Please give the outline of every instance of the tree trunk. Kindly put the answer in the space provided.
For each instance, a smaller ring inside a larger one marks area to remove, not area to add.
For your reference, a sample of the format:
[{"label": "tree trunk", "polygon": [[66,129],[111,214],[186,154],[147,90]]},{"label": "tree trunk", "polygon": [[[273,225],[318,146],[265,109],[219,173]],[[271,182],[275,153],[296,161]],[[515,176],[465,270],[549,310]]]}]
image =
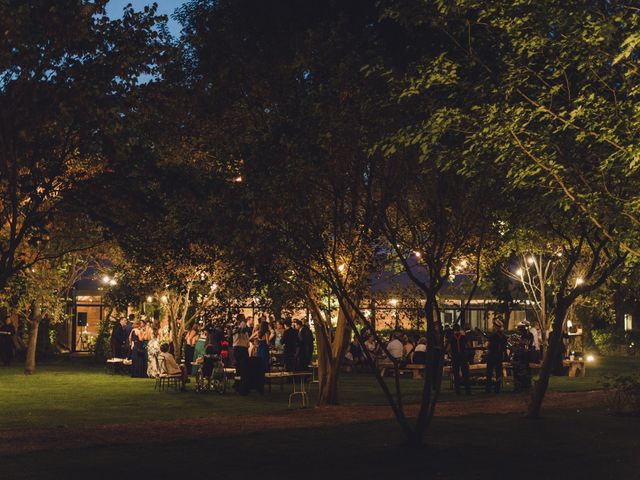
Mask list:
[{"label": "tree trunk", "polygon": [[31,309],[31,317],[28,321],[29,329],[29,335],[25,365],[24,373],[27,375],[35,374],[36,370],[36,357],[38,333],[41,317],[41,309],[40,305],[34,302]]},{"label": "tree trunk", "polygon": [[528,404],[527,418],[539,418],[542,404],[547,390],[551,373],[557,358],[561,351],[562,339],[562,331],[567,311],[567,307],[562,300],[558,300],[555,310],[555,317],[553,322],[552,331],[549,339],[548,346],[544,353],[542,364],[538,380],[534,382],[530,403]]},{"label": "tree trunk", "polygon": [[427,361],[424,371],[424,381],[420,408],[413,435],[407,439],[410,446],[422,446],[424,437],[434,415],[436,406],[441,388],[444,354],[444,349],[441,324],[436,312],[436,304],[437,300],[435,294],[428,294],[425,304],[425,312],[427,324]]},{"label": "tree trunk", "polygon": [[338,320],[335,333],[332,339],[329,333],[329,326],[312,294],[308,294],[310,308],[314,314],[315,321],[318,357],[318,375],[319,385],[318,406],[339,404],[338,387],[338,382],[343,359],[351,336],[351,330],[343,310],[339,310]]}]

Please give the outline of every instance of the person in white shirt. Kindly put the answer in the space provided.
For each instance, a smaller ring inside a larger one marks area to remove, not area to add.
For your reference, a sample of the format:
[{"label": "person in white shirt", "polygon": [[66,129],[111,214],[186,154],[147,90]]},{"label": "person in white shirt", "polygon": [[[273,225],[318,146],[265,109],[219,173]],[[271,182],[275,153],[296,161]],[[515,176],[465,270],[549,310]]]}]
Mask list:
[{"label": "person in white shirt", "polygon": [[404,345],[400,339],[401,337],[400,333],[397,332],[393,334],[392,339],[387,345],[387,352],[395,359],[400,361],[403,357],[404,349]]},{"label": "person in white shirt", "polygon": [[412,354],[412,363],[417,364],[422,364],[426,363],[427,341],[426,337],[421,337],[418,342]]},{"label": "person in white shirt", "polygon": [[532,363],[539,363],[541,360],[541,355],[542,337],[540,328],[535,324],[530,326],[529,330],[533,337],[533,347],[534,351],[532,352],[531,359]]}]

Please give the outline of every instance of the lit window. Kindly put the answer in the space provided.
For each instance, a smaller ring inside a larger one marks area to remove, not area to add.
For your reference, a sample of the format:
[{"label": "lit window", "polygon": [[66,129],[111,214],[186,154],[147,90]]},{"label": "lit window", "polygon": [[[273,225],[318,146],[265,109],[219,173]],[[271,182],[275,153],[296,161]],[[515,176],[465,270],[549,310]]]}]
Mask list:
[{"label": "lit window", "polygon": [[624,317],[624,327],[625,331],[633,330],[632,329],[633,325],[632,316],[629,314],[625,314]]}]

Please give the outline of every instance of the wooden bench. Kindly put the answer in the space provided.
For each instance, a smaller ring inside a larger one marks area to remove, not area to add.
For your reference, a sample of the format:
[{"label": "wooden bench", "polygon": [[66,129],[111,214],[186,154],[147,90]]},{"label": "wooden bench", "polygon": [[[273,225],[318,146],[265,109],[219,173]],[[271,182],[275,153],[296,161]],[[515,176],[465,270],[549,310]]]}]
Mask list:
[{"label": "wooden bench", "polygon": [[[423,379],[424,377],[423,373],[425,366],[424,364],[407,364],[398,369],[401,374],[411,374],[411,379]],[[388,370],[393,370],[395,367],[393,363],[387,360],[382,360],[377,362],[377,367],[381,377],[384,377]]]}]

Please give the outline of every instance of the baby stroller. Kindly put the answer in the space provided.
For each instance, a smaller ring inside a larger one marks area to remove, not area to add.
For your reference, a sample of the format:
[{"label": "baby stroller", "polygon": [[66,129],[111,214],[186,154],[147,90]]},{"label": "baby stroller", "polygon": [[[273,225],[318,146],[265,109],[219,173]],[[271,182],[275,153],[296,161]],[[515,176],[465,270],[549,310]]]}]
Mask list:
[{"label": "baby stroller", "polygon": [[196,392],[204,392],[213,391],[223,395],[226,391],[227,387],[227,379],[224,368],[224,364],[220,355],[215,353],[204,353],[202,366],[198,371],[196,375]]}]

